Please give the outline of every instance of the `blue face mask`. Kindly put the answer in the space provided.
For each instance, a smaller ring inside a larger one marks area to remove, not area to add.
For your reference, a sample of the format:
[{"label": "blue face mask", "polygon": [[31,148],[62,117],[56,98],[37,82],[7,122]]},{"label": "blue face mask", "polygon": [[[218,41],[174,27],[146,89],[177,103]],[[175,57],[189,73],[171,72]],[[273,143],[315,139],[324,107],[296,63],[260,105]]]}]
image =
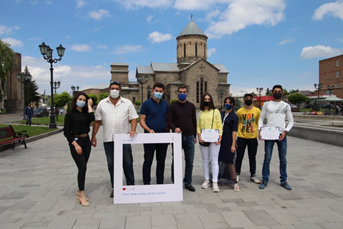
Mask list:
[{"label": "blue face mask", "polygon": [[163,95],[163,93],[158,92],[154,92],[154,97],[157,99],[161,99]]},{"label": "blue face mask", "polygon": [[81,101],[79,99],[76,103],[77,106],[81,108],[85,106],[85,101]]},{"label": "blue face mask", "polygon": [[178,97],[180,101],[185,101],[186,100],[187,94],[179,94]]},{"label": "blue face mask", "polygon": [[225,104],[225,105],[226,110],[230,110],[234,107],[233,106],[229,104]]}]

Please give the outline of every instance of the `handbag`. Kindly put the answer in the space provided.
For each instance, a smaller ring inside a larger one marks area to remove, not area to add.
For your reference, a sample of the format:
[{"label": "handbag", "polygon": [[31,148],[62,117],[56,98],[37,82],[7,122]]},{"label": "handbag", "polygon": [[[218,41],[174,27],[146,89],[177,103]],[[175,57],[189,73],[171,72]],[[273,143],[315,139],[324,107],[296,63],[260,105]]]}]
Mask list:
[{"label": "handbag", "polygon": [[[203,142],[201,143],[199,142],[200,145],[203,146],[207,147],[210,146],[210,142]],[[213,128],[213,124],[214,114],[214,108],[213,110],[212,123],[211,130]]]}]

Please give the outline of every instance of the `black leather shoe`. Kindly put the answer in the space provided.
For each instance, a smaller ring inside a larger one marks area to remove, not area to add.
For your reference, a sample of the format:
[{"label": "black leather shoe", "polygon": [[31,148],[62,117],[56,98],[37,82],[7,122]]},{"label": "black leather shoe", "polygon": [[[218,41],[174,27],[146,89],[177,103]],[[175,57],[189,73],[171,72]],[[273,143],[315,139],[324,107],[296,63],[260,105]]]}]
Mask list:
[{"label": "black leather shoe", "polygon": [[186,189],[192,192],[195,192],[195,188],[190,184],[185,184],[185,189]]},{"label": "black leather shoe", "polygon": [[113,189],[110,195],[110,198],[113,198],[114,194],[113,193]]}]

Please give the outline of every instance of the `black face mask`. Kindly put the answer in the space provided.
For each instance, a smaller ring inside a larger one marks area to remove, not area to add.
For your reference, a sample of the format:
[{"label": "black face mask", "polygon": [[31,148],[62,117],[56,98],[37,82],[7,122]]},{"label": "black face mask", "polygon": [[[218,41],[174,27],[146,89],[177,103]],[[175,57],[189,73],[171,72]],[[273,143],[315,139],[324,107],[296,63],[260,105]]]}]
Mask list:
[{"label": "black face mask", "polygon": [[282,98],[282,93],[273,93],[273,94],[274,99],[278,99],[277,100]]},{"label": "black face mask", "polygon": [[252,100],[245,100],[245,104],[248,106],[250,106],[252,104]]},{"label": "black face mask", "polygon": [[208,102],[204,101],[204,106],[209,106],[210,104],[210,102],[206,101]]}]

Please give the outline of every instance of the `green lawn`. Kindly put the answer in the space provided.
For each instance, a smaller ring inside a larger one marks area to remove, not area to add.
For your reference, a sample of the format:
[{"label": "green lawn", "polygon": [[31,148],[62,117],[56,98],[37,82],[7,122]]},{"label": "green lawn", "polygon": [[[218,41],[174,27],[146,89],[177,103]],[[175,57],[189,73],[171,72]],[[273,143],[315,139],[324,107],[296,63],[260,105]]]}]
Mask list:
[{"label": "green lawn", "polygon": [[[36,117],[38,118],[33,118],[31,122],[33,123],[31,124],[40,125],[45,125],[49,126],[50,122],[50,117]],[[56,125],[63,125],[64,123],[64,117],[65,117],[63,114],[62,116],[58,116],[58,122],[55,117],[55,121]],[[26,120],[22,120],[18,121],[15,121],[22,124],[26,124]]]},{"label": "green lawn", "polygon": [[[57,129],[49,129],[49,127],[38,126],[34,126],[18,125],[12,125],[15,132],[19,132],[23,130],[26,130],[28,135],[30,137],[44,133],[49,132],[56,130]],[[0,128],[1,127],[9,126],[7,124],[0,124]]]}]

